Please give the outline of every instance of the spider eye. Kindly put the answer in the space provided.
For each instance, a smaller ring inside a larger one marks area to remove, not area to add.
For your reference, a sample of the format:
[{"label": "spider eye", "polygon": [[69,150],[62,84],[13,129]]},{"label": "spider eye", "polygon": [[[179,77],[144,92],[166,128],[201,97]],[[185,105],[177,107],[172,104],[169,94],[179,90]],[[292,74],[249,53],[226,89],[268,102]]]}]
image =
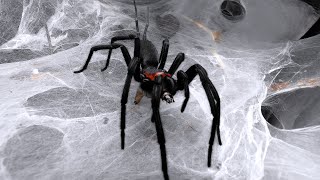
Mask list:
[{"label": "spider eye", "polygon": [[140,78],[143,79],[145,79],[145,75],[144,74],[140,74]]},{"label": "spider eye", "polygon": [[150,80],[146,78],[145,79],[144,77],[143,82],[149,82]]}]

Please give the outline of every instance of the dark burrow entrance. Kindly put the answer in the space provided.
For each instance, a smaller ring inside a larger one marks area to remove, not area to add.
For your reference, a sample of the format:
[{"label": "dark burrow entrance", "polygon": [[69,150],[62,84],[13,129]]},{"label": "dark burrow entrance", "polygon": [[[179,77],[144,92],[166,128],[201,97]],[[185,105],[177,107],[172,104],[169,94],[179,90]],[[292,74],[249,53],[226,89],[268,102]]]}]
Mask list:
[{"label": "dark burrow entrance", "polygon": [[243,19],[245,15],[246,12],[244,7],[239,0],[226,0],[224,1],[223,1],[220,7],[221,12],[224,17],[229,20],[234,21],[238,21]]},{"label": "dark burrow entrance", "polygon": [[261,109],[263,115],[267,122],[273,126],[280,129],[295,129],[308,127],[313,126],[320,125],[320,87],[316,87],[314,88],[303,88],[275,95],[268,98],[263,102]]}]

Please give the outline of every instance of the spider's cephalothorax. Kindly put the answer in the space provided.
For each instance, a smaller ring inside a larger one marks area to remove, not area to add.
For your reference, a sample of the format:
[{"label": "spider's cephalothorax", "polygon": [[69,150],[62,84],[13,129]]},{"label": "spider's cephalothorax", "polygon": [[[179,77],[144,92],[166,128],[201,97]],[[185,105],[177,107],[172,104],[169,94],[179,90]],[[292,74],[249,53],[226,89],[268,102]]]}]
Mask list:
[{"label": "spider's cephalothorax", "polygon": [[[167,102],[167,103],[171,103],[174,102],[173,95],[173,94],[176,90],[174,85],[175,81],[171,78],[173,76],[164,70],[159,69],[152,67],[148,67],[150,68],[143,69],[143,71],[141,75],[141,79],[142,81],[140,85],[140,87],[144,94],[148,97],[152,97],[153,86],[154,86],[156,78],[159,76],[162,77],[163,80],[161,84],[162,86],[161,99]],[[136,98],[135,103],[138,104],[139,102]],[[138,91],[140,90],[139,88]]]},{"label": "spider's cephalothorax", "polygon": [[[165,141],[165,137],[159,112],[160,100],[166,101],[168,103],[174,102],[173,96],[178,92],[176,91],[184,90],[185,99],[181,108],[182,113],[185,109],[190,96],[189,91],[189,85],[196,75],[199,75],[201,81],[208,99],[213,117],[213,121],[211,129],[211,133],[209,141],[208,154],[208,167],[211,167],[211,162],[212,148],[216,132],[217,134],[219,144],[222,145],[219,126],[220,126],[220,99],[217,91],[208,76],[206,71],[201,65],[197,64],[193,65],[186,71],[179,70],[176,75],[178,79],[174,79],[173,76],[185,58],[184,53],[179,53],[176,57],[171,66],[167,72],[164,68],[167,58],[169,46],[169,39],[164,39],[159,59],[157,50],[153,43],[147,39],[147,31],[149,24],[149,9],[147,12],[147,23],[141,40],[140,38],[139,27],[138,21],[136,4],[134,0],[135,14],[136,34],[132,34],[125,36],[118,36],[111,38],[111,43],[108,45],[101,45],[93,46],[82,69],[73,73],[80,73],[86,70],[94,52],[99,50],[108,49],[109,51],[105,67],[101,71],[105,71],[108,67],[112,52],[115,49],[120,48],[128,68],[128,72],[123,90],[121,101],[121,116],[120,120],[121,138],[121,148],[124,149],[125,145],[126,103],[127,105],[129,91],[132,78],[141,84],[135,96],[135,104],[139,103],[143,96],[146,96],[151,98],[153,114],[150,120],[155,123],[158,141],[160,147],[162,164],[162,168],[164,179],[169,180],[166,154]],[[115,42],[123,40],[134,40],[134,55],[132,59],[127,49],[123,44]]]}]

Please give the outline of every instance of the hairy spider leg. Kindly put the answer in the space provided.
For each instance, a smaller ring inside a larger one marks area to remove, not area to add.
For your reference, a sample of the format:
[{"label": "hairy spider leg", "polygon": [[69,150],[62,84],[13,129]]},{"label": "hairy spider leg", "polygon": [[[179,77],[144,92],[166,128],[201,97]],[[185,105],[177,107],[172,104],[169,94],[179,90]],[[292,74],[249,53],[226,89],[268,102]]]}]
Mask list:
[{"label": "hairy spider leg", "polygon": [[152,118],[155,123],[158,141],[160,147],[161,157],[162,169],[163,175],[165,180],[169,180],[167,164],[166,150],[165,141],[165,137],[162,124],[160,115],[159,111],[160,101],[162,90],[162,78],[161,76],[157,76],[155,81],[155,85],[153,86],[152,99],[152,107],[153,113]]},{"label": "hairy spider leg", "polygon": [[208,164],[207,162],[208,167],[211,167],[211,162],[212,148],[214,141],[215,137],[215,133],[217,130],[217,133],[219,145],[222,145],[219,126],[220,126],[220,99],[218,93],[216,89],[209,78],[205,69],[200,65],[196,64],[192,66],[186,71],[188,78],[189,84],[193,80],[196,75],[199,75],[201,81],[209,101],[210,106],[212,115],[214,116],[212,124],[211,133],[209,142],[208,155]]},{"label": "hairy spider leg", "polygon": [[100,50],[111,49],[115,49],[120,47],[124,58],[127,65],[129,65],[131,58],[129,53],[127,49],[124,45],[120,44],[112,44],[110,45],[101,45],[93,46],[90,50],[88,57],[82,69],[78,70],[79,71],[74,71],[74,73],[80,73],[87,69],[89,63],[92,57],[94,52]]},{"label": "hairy spider leg", "polygon": [[138,14],[137,9],[136,2],[137,1],[133,0],[135,12],[135,20],[136,28],[137,36],[140,37],[139,26],[138,18]]},{"label": "hairy spider leg", "polygon": [[167,39],[163,40],[161,52],[159,60],[159,64],[158,69],[162,69],[160,70],[164,69],[164,68],[167,58],[169,47],[169,40],[166,38]]},{"label": "hairy spider leg", "polygon": [[[136,35],[130,34],[131,35],[123,36],[116,36],[111,38],[111,44],[113,44],[117,41],[124,40],[135,40],[135,44],[134,49],[140,49],[140,43],[136,42],[137,41],[141,42],[140,41]],[[112,52],[112,49],[110,49],[108,53],[108,55],[105,66],[102,70],[101,68],[102,73],[104,71],[108,68]]]},{"label": "hairy spider leg", "polygon": [[132,79],[132,78],[136,72],[137,67],[139,67],[140,61],[141,60],[137,57],[134,57],[131,62],[130,62],[126,79],[121,99],[121,121],[120,125],[121,133],[121,149],[124,149],[125,145],[125,137],[126,119],[126,105],[128,100],[128,96]]},{"label": "hairy spider leg", "polygon": [[147,22],[144,30],[143,37],[142,39],[145,40],[147,40],[147,32],[149,25],[149,8],[147,5],[147,17],[146,15]]},{"label": "hairy spider leg", "polygon": [[177,70],[181,64],[185,59],[185,54],[183,53],[179,53],[176,57],[168,71],[169,74],[173,75]]}]

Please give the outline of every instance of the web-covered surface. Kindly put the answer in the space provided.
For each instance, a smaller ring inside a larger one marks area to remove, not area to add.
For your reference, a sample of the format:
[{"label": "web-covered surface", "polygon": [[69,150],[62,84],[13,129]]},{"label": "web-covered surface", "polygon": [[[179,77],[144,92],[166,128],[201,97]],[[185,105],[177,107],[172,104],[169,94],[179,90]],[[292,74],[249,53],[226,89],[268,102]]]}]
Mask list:
[{"label": "web-covered surface", "polygon": [[[141,30],[145,24],[146,5],[150,6],[151,21],[148,37],[160,51],[163,38],[168,37],[170,41],[170,49],[166,69],[180,51],[186,53],[186,59],[181,68],[185,70],[197,62],[205,67],[221,98],[221,132],[223,145],[214,144],[212,163],[212,168],[206,168],[207,150],[212,118],[206,96],[198,78],[190,85],[191,97],[184,114],[179,113],[184,98],[182,93],[176,94],[174,104],[161,103],[161,115],[165,133],[168,158],[169,173],[170,179],[320,179],[320,147],[319,90],[320,78],[320,36],[304,40],[297,41],[319,17],[312,8],[299,1],[292,0],[278,1],[274,0],[242,1],[246,9],[246,17],[241,21],[236,23],[228,21],[221,16],[219,8],[222,1],[137,0]],[[144,98],[139,105],[134,105],[133,100],[138,84],[133,81],[127,107],[126,150],[120,150],[120,100],[127,69],[119,50],[114,51],[108,70],[102,73],[100,71],[106,61],[106,51],[96,52],[88,70],[81,74],[73,74],[73,70],[78,70],[83,64],[92,45],[109,43],[112,36],[134,32],[134,11],[130,0],[113,1],[73,0],[27,0],[25,1],[2,1],[0,5],[1,14],[0,63],[0,156],[1,162],[0,179],[162,179],[159,148],[154,125],[150,120],[152,113],[150,99]],[[261,114],[261,105],[271,107],[278,120],[278,126],[269,124]],[[45,25],[49,31],[51,47],[48,42]],[[131,53],[133,42],[125,42]]]}]

